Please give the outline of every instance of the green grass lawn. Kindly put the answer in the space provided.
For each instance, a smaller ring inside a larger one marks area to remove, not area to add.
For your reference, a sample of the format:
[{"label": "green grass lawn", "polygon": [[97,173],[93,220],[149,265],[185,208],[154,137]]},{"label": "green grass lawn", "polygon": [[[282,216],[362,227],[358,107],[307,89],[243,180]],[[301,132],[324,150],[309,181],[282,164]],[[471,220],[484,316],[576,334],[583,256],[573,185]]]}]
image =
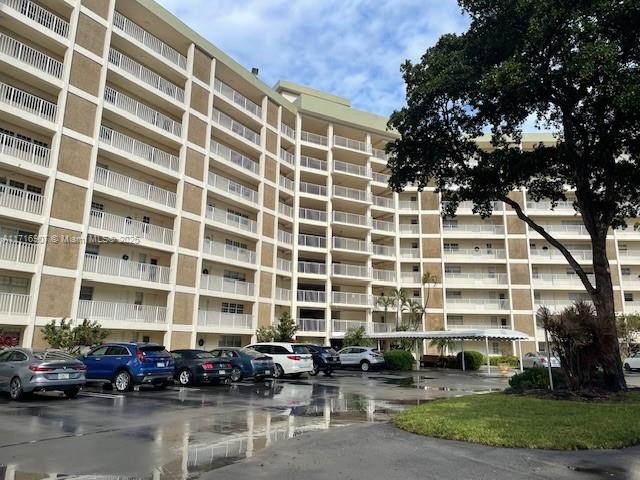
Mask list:
[{"label": "green grass lawn", "polygon": [[395,425],[407,431],[428,436],[465,441],[494,446],[555,449],[618,448],[640,443],[640,392],[626,392],[605,401],[583,401],[551,400],[501,393],[477,395],[431,401],[409,409],[397,415],[394,419]]}]

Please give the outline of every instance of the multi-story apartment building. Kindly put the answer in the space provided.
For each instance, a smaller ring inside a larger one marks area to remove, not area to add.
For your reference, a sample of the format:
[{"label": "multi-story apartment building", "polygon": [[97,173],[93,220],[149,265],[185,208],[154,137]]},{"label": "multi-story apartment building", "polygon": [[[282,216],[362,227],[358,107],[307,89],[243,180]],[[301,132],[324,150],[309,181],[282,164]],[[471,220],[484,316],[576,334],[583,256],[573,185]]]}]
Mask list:
[{"label": "multi-story apartment building", "polygon": [[[421,303],[429,296],[428,314],[421,321],[425,330],[507,326],[530,335],[529,350],[541,337],[535,326],[535,309],[541,304],[559,308],[584,295],[582,287],[559,254],[499,203],[492,218],[483,221],[463,203],[456,218],[442,220],[440,198],[431,188],[421,193],[410,187],[399,195],[388,189],[384,146],[393,136],[382,117],[354,109],[346,99],[281,80],[273,89],[150,0],[0,0],[0,231],[0,335],[17,336],[23,345],[41,345],[43,325],[62,318],[97,320],[110,331],[113,339],[163,342],[171,348],[247,344],[259,326],[271,325],[286,310],[298,321],[300,337],[325,343],[340,338],[349,327],[363,325],[372,333],[393,330],[397,311],[392,308],[386,316],[376,297],[402,287]],[[619,311],[631,311],[640,306],[640,233],[616,232],[611,234],[610,249]],[[568,243],[581,262],[590,263],[589,238],[570,201],[551,211],[548,204],[529,202],[525,192],[513,192],[533,216]],[[551,138],[529,134],[521,147]],[[437,278],[428,289],[420,281],[426,272]],[[511,345],[494,343],[494,352],[509,351]]]}]

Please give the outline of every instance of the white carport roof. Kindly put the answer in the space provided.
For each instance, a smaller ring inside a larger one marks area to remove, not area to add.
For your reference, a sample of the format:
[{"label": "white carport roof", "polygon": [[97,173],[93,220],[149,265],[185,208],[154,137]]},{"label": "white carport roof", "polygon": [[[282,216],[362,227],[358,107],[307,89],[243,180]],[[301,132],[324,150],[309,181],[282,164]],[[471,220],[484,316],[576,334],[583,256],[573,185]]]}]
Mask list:
[{"label": "white carport roof", "polygon": [[464,340],[483,340],[487,339],[500,340],[528,340],[530,335],[514,330],[498,328],[492,329],[478,329],[460,330],[438,331],[401,331],[372,333],[368,334],[369,338],[380,340],[387,339],[441,339]]}]

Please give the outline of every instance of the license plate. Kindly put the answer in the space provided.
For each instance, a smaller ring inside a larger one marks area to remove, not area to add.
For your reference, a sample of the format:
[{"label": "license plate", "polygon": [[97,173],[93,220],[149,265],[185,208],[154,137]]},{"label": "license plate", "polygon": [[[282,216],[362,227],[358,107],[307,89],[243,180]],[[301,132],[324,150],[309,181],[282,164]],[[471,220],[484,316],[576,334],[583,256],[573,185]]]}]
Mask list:
[{"label": "license plate", "polygon": [[71,376],[67,373],[62,373],[58,374],[58,379],[61,380],[68,380],[70,377]]},{"label": "license plate", "polygon": [[163,362],[158,362],[157,365],[157,367],[165,367],[165,363]]},{"label": "license plate", "polygon": [[226,371],[224,370],[219,370],[219,375],[225,375],[226,373]]},{"label": "license plate", "polygon": [[265,370],[265,374],[268,375],[272,374],[271,373],[270,370]]}]

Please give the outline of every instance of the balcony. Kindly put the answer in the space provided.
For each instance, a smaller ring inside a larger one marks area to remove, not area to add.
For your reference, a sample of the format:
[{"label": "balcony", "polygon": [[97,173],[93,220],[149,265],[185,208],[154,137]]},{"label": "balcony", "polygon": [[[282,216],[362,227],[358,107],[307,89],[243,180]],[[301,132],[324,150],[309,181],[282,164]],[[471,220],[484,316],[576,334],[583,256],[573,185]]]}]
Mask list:
[{"label": "balcony", "polygon": [[365,142],[351,139],[342,136],[334,135],[334,146],[355,150],[367,153],[372,153],[371,145]]},{"label": "balcony", "polygon": [[506,258],[506,253],[504,249],[486,248],[480,248],[479,247],[472,249],[451,249],[445,248],[443,252],[445,258],[457,259],[484,260],[498,259],[500,260]]},{"label": "balcony", "polygon": [[106,104],[111,105],[127,113],[132,115],[143,122],[158,128],[177,137],[181,137],[182,128],[180,123],[144,104],[112,88],[107,86],[104,92],[104,99]]},{"label": "balcony", "polygon": [[57,79],[62,79],[63,63],[7,35],[0,33],[0,54],[6,55],[42,73],[44,73]]},{"label": "balcony", "polygon": [[0,292],[0,313],[16,315],[27,315],[29,312],[30,295],[23,294]]},{"label": "balcony", "polygon": [[258,192],[242,185],[236,182],[221,176],[210,171],[208,174],[208,184],[212,187],[220,190],[244,201],[247,201],[254,204],[258,204]]},{"label": "balcony", "polygon": [[301,133],[301,141],[305,142],[319,145],[324,146],[328,146],[328,138],[325,136],[309,132],[303,131]]},{"label": "balcony", "polygon": [[298,330],[302,332],[325,332],[326,328],[326,321],[323,319],[319,319],[303,318],[297,320]]},{"label": "balcony", "polygon": [[228,85],[216,78],[214,82],[214,91],[230,101],[242,109],[260,119],[262,115],[262,110],[260,106],[253,102]]},{"label": "balcony", "polygon": [[276,269],[284,272],[291,273],[292,269],[292,264],[291,260],[288,260],[277,256],[276,261]]},{"label": "balcony", "polygon": [[346,250],[362,252],[368,253],[372,250],[369,243],[363,240],[356,239],[336,236],[334,236],[332,244],[334,249]]},{"label": "balcony", "polygon": [[341,161],[337,160],[333,160],[333,172],[345,173],[348,174],[367,178],[371,177],[371,171],[367,166],[363,166]]},{"label": "balcony", "polygon": [[12,86],[0,82],[0,103],[12,107],[50,122],[55,122],[57,114],[57,105],[48,101]]},{"label": "balcony", "polygon": [[121,258],[104,256],[91,254],[85,254],[84,271],[90,273],[94,273],[127,279],[163,284],[168,284],[170,279],[170,268],[166,267],[126,260]]},{"label": "balcony", "polygon": [[333,196],[354,200],[365,202],[371,202],[371,195],[368,191],[336,185],[333,185]]},{"label": "balcony", "polygon": [[391,232],[395,232],[395,224],[392,222],[381,220],[373,219],[372,222],[373,229],[379,231]]},{"label": "balcony", "polygon": [[3,133],[0,136],[0,155],[5,155],[12,158],[46,168],[50,166],[50,161],[51,149],[19,138],[14,135],[10,135]]},{"label": "balcony", "polygon": [[256,234],[257,230],[257,223],[253,220],[222,209],[208,206],[205,213],[206,218],[215,222],[219,223],[247,232]]},{"label": "balcony", "polygon": [[19,14],[37,23],[51,32],[64,38],[68,38],[69,27],[69,23],[51,12],[41,7],[37,4],[29,0],[1,0],[0,5],[4,5],[10,9],[14,10],[13,14]]},{"label": "balcony", "polygon": [[373,156],[378,159],[386,161],[388,160],[388,156],[385,151],[385,150],[374,148],[373,147],[372,152]]},{"label": "balcony", "polygon": [[[577,275],[566,274],[534,273],[532,275],[532,283],[537,286],[565,286],[582,287],[582,283],[580,279]],[[592,273],[587,275],[592,285],[595,285],[595,277]]]},{"label": "balcony", "polygon": [[280,150],[280,159],[287,163],[291,165],[295,165],[295,155],[289,152],[282,148]]},{"label": "balcony", "polygon": [[242,248],[216,241],[205,239],[203,246],[203,253],[228,260],[246,263],[254,265],[256,262],[256,255],[254,251]]},{"label": "balcony", "polygon": [[298,246],[302,246],[314,248],[326,248],[326,237],[317,235],[299,234],[298,237]]},{"label": "balcony", "polygon": [[293,207],[282,202],[278,202],[278,212],[282,215],[287,217],[293,219],[293,214],[294,210]]},{"label": "balcony", "polygon": [[476,286],[493,285],[504,285],[508,284],[507,273],[475,272],[445,272],[445,279],[448,285],[472,285]]},{"label": "balcony", "polygon": [[[577,300],[568,299],[534,299],[534,312],[543,307],[546,307],[549,311],[554,312],[558,312],[574,305]],[[585,299],[581,300],[588,303],[592,303],[588,300]],[[628,303],[630,302],[625,302],[625,307]]]},{"label": "balcony", "polygon": [[446,330],[454,331],[469,330],[476,330],[499,329],[507,329],[512,328],[508,325],[504,325],[488,323],[480,324],[465,324],[467,323],[459,324],[460,323],[452,324],[448,323]]},{"label": "balcony", "polygon": [[421,284],[422,277],[420,273],[421,272],[413,272],[403,271],[400,275],[401,279],[401,283],[408,284]]},{"label": "balcony", "polygon": [[373,181],[378,183],[382,183],[386,185],[388,184],[391,177],[389,174],[386,174],[377,172],[373,172],[372,177]]},{"label": "balcony", "polygon": [[18,241],[7,238],[0,238],[0,261],[4,261],[10,263],[14,263],[35,264],[38,250],[38,244]]},{"label": "balcony", "polygon": [[371,226],[371,218],[363,215],[355,214],[346,212],[336,211],[332,211],[333,222],[353,225],[367,227]]},{"label": "balcony", "polygon": [[142,83],[180,103],[184,103],[184,90],[151,70],[115,49],[110,48],[108,58],[110,64],[120,69],[138,79]]},{"label": "balcony", "polygon": [[198,310],[198,326],[208,328],[228,329],[239,330],[251,330],[253,327],[253,316],[250,314],[228,313],[210,310]]},{"label": "balcony", "polygon": [[98,210],[92,209],[90,213],[89,226],[93,228],[123,235],[127,239],[142,239],[167,245],[173,245],[173,230],[144,222],[133,220],[130,218],[112,214]]},{"label": "balcony", "polygon": [[180,163],[179,158],[162,150],[101,125],[99,139],[101,144],[109,146],[121,152],[125,153],[127,157],[132,156],[136,158],[173,171],[178,173]]},{"label": "balcony", "polygon": [[95,174],[95,183],[141,199],[161,205],[165,207],[175,208],[176,204],[176,195],[175,193],[135,179],[97,166]]},{"label": "balcony", "polygon": [[[471,201],[461,201],[458,204],[457,212],[461,212],[466,210],[468,211],[472,211],[475,204]],[[498,201],[494,201],[490,203],[492,204],[493,211],[501,211],[505,208],[503,202]],[[446,200],[442,200],[441,204],[444,210],[451,202]]]},{"label": "balcony", "polygon": [[400,256],[404,258],[412,258],[419,259],[420,257],[420,250],[419,248],[409,247],[401,247],[400,250]]},{"label": "balcony", "polygon": [[336,276],[341,276],[354,278],[363,278],[368,279],[371,275],[371,270],[367,266],[361,265],[344,264],[332,263],[332,274]]},{"label": "balcony", "polygon": [[282,175],[279,175],[279,186],[283,188],[292,192],[294,191],[294,187],[295,185],[294,181]]},{"label": "balcony", "polygon": [[509,301],[505,299],[477,298],[468,298],[446,297],[445,302],[450,310],[509,310]]},{"label": "balcony", "polygon": [[293,241],[293,237],[292,233],[282,230],[278,229],[277,237],[278,241],[288,245],[292,245]]},{"label": "balcony", "polygon": [[200,288],[203,289],[219,293],[239,296],[254,297],[254,284],[246,282],[215,275],[200,274]]},{"label": "balcony", "polygon": [[30,192],[23,189],[19,189],[5,185],[0,185],[0,207],[4,207],[13,210],[42,216],[44,203],[44,197],[39,194]]},{"label": "balcony", "polygon": [[259,134],[233,119],[224,113],[214,108],[212,115],[212,122],[226,130],[231,132],[258,146],[260,145],[260,134]]},{"label": "balcony", "polygon": [[119,30],[161,56],[168,61],[183,70],[187,68],[187,59],[177,51],[124,16],[117,11],[114,13],[113,24],[114,29]]},{"label": "balcony", "polygon": [[320,222],[327,222],[327,215],[326,211],[314,209],[306,208],[299,208],[299,218],[301,219]]},{"label": "balcony", "polygon": [[305,290],[297,290],[297,302],[314,303],[326,303],[326,295],[325,291]]},{"label": "balcony", "polygon": [[[589,233],[584,225],[572,224],[541,224],[540,226],[549,233],[560,235],[589,235]],[[534,229],[529,229],[531,234],[539,235]]]},{"label": "balcony", "polygon": [[317,158],[304,155],[301,155],[300,160],[300,166],[306,168],[322,171],[327,171],[328,165],[326,161]]},{"label": "balcony", "polygon": [[[533,260],[538,260],[542,261],[549,260],[560,260],[566,262],[564,255],[558,250],[553,247],[546,250],[542,249],[531,249],[530,254]],[[580,250],[576,249],[570,251],[573,257],[578,261],[591,261],[593,258],[592,251],[585,249]]]},{"label": "balcony", "polygon": [[129,322],[145,324],[166,324],[166,308],[161,306],[131,304],[105,301],[80,300],[78,307],[78,318],[91,320],[119,322]]},{"label": "balcony", "polygon": [[372,248],[373,255],[380,256],[382,256],[395,257],[396,251],[394,246],[391,246],[374,244],[373,243]]},{"label": "balcony", "polygon": [[[541,201],[537,202],[529,201],[526,204],[527,210],[531,210],[535,211],[552,212],[552,206],[551,202],[547,201]],[[566,212],[571,214],[575,214],[576,212],[573,205],[573,201],[558,201],[553,211],[560,212]]]},{"label": "balcony", "polygon": [[385,208],[394,209],[394,202],[393,198],[389,198],[375,195],[372,196],[373,203],[374,205]]},{"label": "balcony", "polygon": [[298,274],[317,275],[326,275],[326,263],[314,262],[298,261]]},{"label": "balcony", "polygon": [[386,282],[396,282],[396,273],[394,270],[376,269],[372,269],[373,276],[374,281]]},{"label": "balcony", "polygon": [[401,234],[409,234],[416,235],[420,233],[420,228],[419,224],[404,223],[400,223],[399,226],[399,230]]},{"label": "balcony", "polygon": [[625,302],[624,304],[624,308],[626,312],[640,313],[640,301],[631,301],[629,302]]},{"label": "balcony", "polygon": [[277,301],[286,302],[290,302],[291,300],[291,290],[280,287],[276,287],[275,293],[276,293],[275,297]]},{"label": "balcony", "polygon": [[367,321],[345,320],[332,319],[332,329],[333,333],[346,333],[349,329],[362,328],[367,328]]},{"label": "balcony", "polygon": [[299,193],[304,194],[322,196],[327,196],[327,189],[325,185],[314,184],[314,183],[300,181],[299,186]]},{"label": "balcony", "polygon": [[282,122],[281,121],[280,127],[280,131],[283,135],[287,137],[293,141],[295,140],[295,129],[290,127],[284,123]]},{"label": "balcony", "polygon": [[418,202],[414,200],[400,200],[399,202],[399,206],[400,210],[406,210],[417,211],[419,207]]},{"label": "balcony", "polygon": [[458,224],[443,222],[443,231],[451,233],[460,233],[483,234],[504,234],[504,226],[495,224]]},{"label": "balcony", "polygon": [[259,163],[240,153],[214,140],[211,140],[210,147],[210,153],[226,160],[254,174],[259,174]]}]

